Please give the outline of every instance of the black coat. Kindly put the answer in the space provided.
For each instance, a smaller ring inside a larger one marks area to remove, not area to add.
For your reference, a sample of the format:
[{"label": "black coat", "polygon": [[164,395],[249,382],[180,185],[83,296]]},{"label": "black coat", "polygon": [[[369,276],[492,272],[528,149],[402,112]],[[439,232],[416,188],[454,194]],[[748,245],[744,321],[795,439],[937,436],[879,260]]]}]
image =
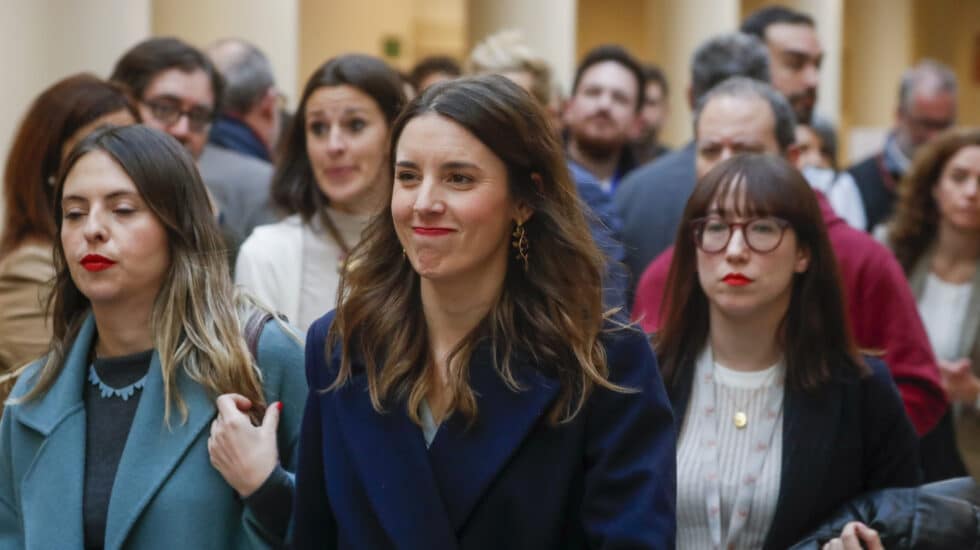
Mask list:
[{"label": "black coat", "polygon": [[892,215],[896,194],[896,182],[902,178],[900,174],[892,173],[885,167],[883,153],[880,152],[852,166],[848,170],[856,182],[862,200],[867,222],[866,230],[870,232],[878,224],[886,221]]},{"label": "black coat", "polygon": [[[786,389],[784,404],[782,465],[778,501],[774,518],[764,546],[766,550],[784,550],[815,528],[844,503],[867,491],[884,488],[916,486],[922,481],[918,463],[918,438],[907,416],[899,394],[885,364],[879,360],[868,358],[872,374],[866,378],[831,382],[811,394]],[[674,407],[678,437],[687,412],[695,365],[691,365],[668,393]]]},{"label": "black coat", "polygon": [[799,542],[792,550],[820,549],[827,541],[838,536],[846,524],[852,521],[860,521],[877,530],[884,547],[893,550],[915,549],[919,550],[980,549],[980,487],[972,478],[964,477],[913,488],[879,490],[861,496],[848,503],[807,538]]}]

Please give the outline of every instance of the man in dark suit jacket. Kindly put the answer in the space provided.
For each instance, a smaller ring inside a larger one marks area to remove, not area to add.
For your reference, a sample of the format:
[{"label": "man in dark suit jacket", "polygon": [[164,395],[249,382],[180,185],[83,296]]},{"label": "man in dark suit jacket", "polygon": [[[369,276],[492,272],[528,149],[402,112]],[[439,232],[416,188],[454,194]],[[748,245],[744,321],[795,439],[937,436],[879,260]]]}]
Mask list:
[{"label": "man in dark suit jacket", "polygon": [[[682,148],[667,154],[629,174],[618,188],[614,197],[614,206],[622,222],[621,237],[626,250],[626,264],[633,278],[632,287],[650,261],[672,244],[683,209],[695,183],[694,165],[695,149],[693,141]],[[694,53],[691,64],[692,82],[688,96],[692,107],[716,84],[732,76],[740,75],[767,82],[769,78],[768,59],[765,46],[755,38],[739,32],[716,37],[702,44]]]},{"label": "man in dark suit jacket", "polygon": [[278,218],[270,196],[270,186],[273,174],[273,166],[269,163],[208,143],[198,161],[198,165],[202,178],[221,209],[221,222],[241,244],[251,233],[256,226],[277,222]]},{"label": "man in dark suit jacket", "polygon": [[856,181],[865,209],[868,231],[889,218],[892,212],[898,183],[908,171],[917,150],[956,123],[956,107],[957,83],[955,75],[947,66],[932,60],[925,60],[904,72],[900,86],[895,129],[888,135],[883,150],[852,166],[849,171]]},{"label": "man in dark suit jacket", "polygon": [[221,111],[216,117],[209,135],[209,143],[267,162],[272,162],[273,154],[281,129],[280,94],[276,86],[271,64],[267,58],[256,46],[239,39],[230,38],[220,40],[209,46],[207,53],[225,80],[226,84]]},{"label": "man in dark suit jacket", "polygon": [[199,166],[202,177],[222,209],[222,221],[240,242],[247,238],[256,226],[276,222],[279,217],[270,199],[270,189],[273,172],[273,151],[281,131],[280,95],[276,87],[271,65],[265,55],[253,45],[240,39],[229,38],[217,41],[206,52],[226,81],[221,109],[212,125],[208,143],[199,159]]}]

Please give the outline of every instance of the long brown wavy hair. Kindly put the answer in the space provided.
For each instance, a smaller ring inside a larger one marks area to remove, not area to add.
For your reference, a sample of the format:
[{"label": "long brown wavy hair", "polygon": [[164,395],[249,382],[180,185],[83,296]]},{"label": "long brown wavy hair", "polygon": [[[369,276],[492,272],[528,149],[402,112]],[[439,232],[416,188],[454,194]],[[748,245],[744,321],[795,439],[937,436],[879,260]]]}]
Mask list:
[{"label": "long brown wavy hair", "polygon": [[796,236],[798,245],[808,251],[810,256],[808,270],[794,276],[788,310],[778,329],[777,342],[781,345],[787,369],[786,387],[805,391],[814,390],[837,376],[864,375],[870,372],[860,357],[849,326],[838,267],[815,194],[799,172],[782,158],[774,155],[744,154],[735,156],[717,165],[700,180],[686,206],[675,243],[674,255],[667,279],[662,327],[654,337],[664,379],[668,387],[676,388],[709,341],[709,303],[697,275],[697,249],[692,222],[706,215],[715,200],[733,193],[745,197],[744,208],[737,208],[735,215],[749,217],[775,216],[788,221]]},{"label": "long brown wavy hair", "polygon": [[[80,143],[65,162],[55,190],[55,221],[59,235],[63,223],[61,202],[66,178],[78,159],[97,150],[106,153],[127,173],[145,203],[166,229],[170,249],[171,265],[156,298],[151,315],[151,327],[154,346],[159,356],[164,384],[167,422],[174,403],[186,421],[187,409],[178,392],[177,373],[181,370],[215,396],[225,393],[240,393],[257,405],[252,415],[260,417],[265,405],[260,373],[243,338],[241,326],[245,311],[252,307],[245,298],[236,296],[228,268],[224,246],[204,185],[189,153],[168,135],[141,125],[97,130]],[[69,271],[61,239],[54,239],[54,257],[57,273],[55,287],[51,295],[53,332],[51,348],[33,386],[17,403],[43,397],[62,372],[65,358],[91,308],[89,300],[76,286]]]},{"label": "long brown wavy hair", "polygon": [[322,87],[350,86],[366,94],[376,103],[386,122],[390,126],[405,105],[405,96],[400,77],[396,71],[379,58],[361,54],[347,54],[330,59],[315,70],[306,83],[295,115],[279,146],[279,160],[272,180],[270,193],[275,206],[288,215],[299,214],[307,224],[328,205],[329,200],[317,185],[306,147],[307,105],[310,97]]},{"label": "long brown wavy hair", "polygon": [[942,134],[921,149],[915,158],[910,170],[900,183],[894,215],[888,225],[888,241],[904,271],[910,273],[920,258],[936,240],[940,218],[939,210],[933,195],[933,189],[940,181],[943,171],[950,159],[966,146],[980,146],[980,129],[952,129]]},{"label": "long brown wavy hair", "polygon": [[[513,391],[521,391],[510,360],[518,352],[560,383],[559,396],[549,412],[551,423],[571,420],[580,410],[595,386],[625,391],[608,381],[607,359],[600,338],[608,314],[602,310],[602,276],[606,260],[593,241],[576,190],[570,178],[559,141],[549,129],[545,112],[529,94],[502,76],[486,75],[436,84],[414,100],[393,124],[389,157],[394,164],[397,142],[406,125],[417,116],[433,113],[459,124],[496,154],[507,167],[509,191],[514,202],[527,204],[534,213],[524,226],[532,248],[527,270],[515,260],[509,263],[501,295],[483,320],[455,347],[449,357],[449,377],[453,398],[450,410],[461,413],[472,422],[477,417],[477,398],[468,382],[470,359],[478,344],[489,343],[498,374]],[[404,403],[412,420],[419,424],[418,408],[433,384],[427,375],[431,358],[420,295],[420,278],[405,257],[393,223],[389,188],[387,205],[365,230],[362,242],[353,250],[348,264],[357,266],[343,275],[338,292],[338,309],[326,342],[327,358],[339,344],[342,358],[337,376],[327,390],[339,388],[351,378],[355,361],[363,364],[373,408],[382,413],[391,402]]]}]

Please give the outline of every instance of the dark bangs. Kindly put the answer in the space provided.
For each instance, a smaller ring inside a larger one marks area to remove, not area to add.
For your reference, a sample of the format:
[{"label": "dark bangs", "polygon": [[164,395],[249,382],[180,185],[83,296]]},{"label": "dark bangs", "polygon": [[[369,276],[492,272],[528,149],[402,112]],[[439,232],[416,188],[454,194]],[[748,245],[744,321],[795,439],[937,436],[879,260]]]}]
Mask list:
[{"label": "dark bangs", "polygon": [[662,325],[656,337],[656,344],[666,384],[675,387],[683,380],[707,341],[709,326],[708,300],[697,278],[697,250],[692,227],[694,220],[706,216],[715,205],[732,196],[733,212],[717,212],[728,219],[773,216],[789,221],[799,247],[807,251],[809,258],[808,269],[794,277],[790,303],[777,335],[782,346],[787,366],[787,385],[798,390],[813,391],[833,379],[864,375],[869,371],[861,361],[851,333],[843,297],[844,293],[836,259],[828,237],[817,196],[798,170],[781,157],[764,154],[741,154],[718,164],[699,181],[686,206],[675,243],[674,254],[664,291]]},{"label": "dark bangs", "polygon": [[[820,210],[812,190],[801,174],[789,164],[774,155],[740,155],[729,161],[721,163],[705,175],[698,184],[688,202],[683,215],[685,229],[689,228],[692,221],[710,214],[716,213],[727,219],[775,216],[788,221],[798,235],[807,227],[811,228],[822,220]],[[715,207],[726,203],[734,205],[733,211]],[[751,159],[750,163],[737,161]],[[812,240],[808,239],[806,245],[812,244]]]}]

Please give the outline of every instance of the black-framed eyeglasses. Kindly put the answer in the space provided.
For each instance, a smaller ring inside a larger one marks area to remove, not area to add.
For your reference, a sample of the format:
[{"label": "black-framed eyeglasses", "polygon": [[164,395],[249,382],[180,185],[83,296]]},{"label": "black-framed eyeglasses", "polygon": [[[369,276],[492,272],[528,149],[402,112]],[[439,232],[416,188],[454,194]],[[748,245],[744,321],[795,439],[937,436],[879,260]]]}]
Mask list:
[{"label": "black-framed eyeglasses", "polygon": [[736,228],[742,231],[743,240],[752,251],[759,253],[767,253],[773,251],[780,245],[786,230],[791,225],[788,221],[775,217],[754,218],[741,222],[729,222],[718,216],[709,216],[691,221],[695,243],[703,252],[711,254],[718,253],[726,249]]},{"label": "black-framed eyeglasses", "polygon": [[181,109],[179,100],[168,97],[159,97],[140,101],[149,108],[151,114],[156,121],[169,127],[177,123],[182,116],[187,116],[189,129],[197,134],[203,132],[213,120],[213,110],[204,107],[196,106],[186,110]]}]

